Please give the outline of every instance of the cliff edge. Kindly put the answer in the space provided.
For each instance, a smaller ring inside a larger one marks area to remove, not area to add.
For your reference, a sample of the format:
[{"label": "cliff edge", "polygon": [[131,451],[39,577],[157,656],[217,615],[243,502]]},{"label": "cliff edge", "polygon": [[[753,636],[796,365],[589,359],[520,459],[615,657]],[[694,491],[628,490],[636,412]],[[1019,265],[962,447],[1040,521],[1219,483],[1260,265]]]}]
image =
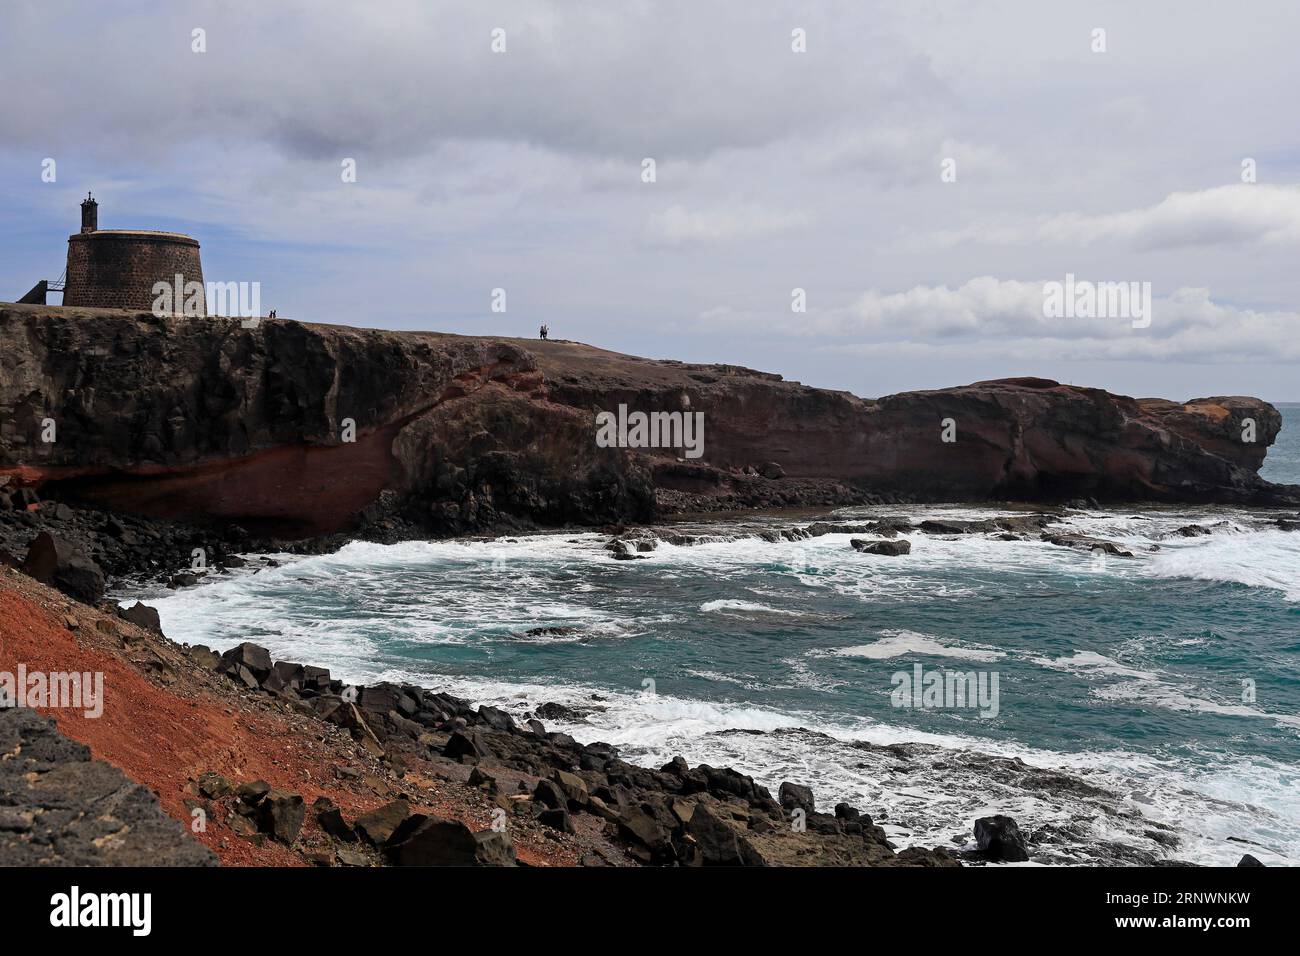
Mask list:
[{"label": "cliff edge", "polygon": [[[343,531],[390,513],[439,534],[497,527],[647,521],[669,510],[901,500],[1144,500],[1286,505],[1300,500],[1300,487],[1271,485],[1256,474],[1282,424],[1278,410],[1258,399],[1236,396],[1174,401],[1131,398],[1036,378],[1016,378],[870,399],[806,386],[745,368],[641,359],[570,342],[372,330],[279,320],[195,319],[112,310],[0,304],[0,491],[11,497],[25,487],[106,509],[174,520],[225,519],[255,531],[291,537]],[[600,447],[597,414],[622,407],[632,412],[702,414],[700,455],[688,458],[681,448]]]}]

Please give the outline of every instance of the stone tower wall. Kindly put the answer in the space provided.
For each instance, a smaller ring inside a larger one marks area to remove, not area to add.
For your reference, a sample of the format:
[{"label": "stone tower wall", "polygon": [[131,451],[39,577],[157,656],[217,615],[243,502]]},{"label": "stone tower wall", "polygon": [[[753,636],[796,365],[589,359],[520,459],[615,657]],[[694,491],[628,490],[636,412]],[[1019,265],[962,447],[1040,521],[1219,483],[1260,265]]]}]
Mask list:
[{"label": "stone tower wall", "polygon": [[[113,231],[97,231],[69,236],[66,282],[63,304],[67,306],[114,308],[151,311],[156,297],[153,291],[154,283],[165,282],[174,286],[176,274],[182,275],[184,283],[194,282],[203,283],[199,242],[180,234]],[[180,312],[184,302],[177,302],[173,311]]]}]

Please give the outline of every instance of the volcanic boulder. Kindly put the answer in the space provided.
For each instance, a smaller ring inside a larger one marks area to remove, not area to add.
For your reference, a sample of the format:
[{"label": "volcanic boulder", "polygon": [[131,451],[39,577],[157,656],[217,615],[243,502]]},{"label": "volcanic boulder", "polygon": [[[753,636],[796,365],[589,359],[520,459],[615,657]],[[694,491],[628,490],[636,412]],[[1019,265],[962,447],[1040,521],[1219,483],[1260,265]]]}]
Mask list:
[{"label": "volcanic boulder", "polygon": [[283,844],[292,845],[296,840],[305,820],[306,810],[303,798],[299,795],[272,788],[259,803],[259,828]]},{"label": "volcanic boulder", "polygon": [[119,608],[118,613],[120,617],[140,627],[158,634],[162,634],[160,615],[156,608],[137,602],[129,608]]},{"label": "volcanic boulder", "polygon": [[404,827],[400,838],[385,848],[385,853],[393,864],[400,866],[514,866],[516,862],[514,849],[507,834],[488,830],[475,833],[462,823],[417,815],[410,827]]},{"label": "volcanic boulder", "polygon": [[974,826],[974,833],[978,847],[990,860],[1001,862],[1023,862],[1029,859],[1024,839],[1016,821],[1011,817],[1002,815],[976,819]]},{"label": "volcanic boulder", "polygon": [[358,818],[354,824],[354,829],[361,837],[374,846],[383,846],[399,827],[411,816],[409,804],[404,800],[396,800],[382,806]]},{"label": "volcanic boulder", "polygon": [[912,544],[906,539],[891,540],[887,539],[852,539],[850,543],[855,550],[861,553],[873,554],[887,556],[897,556],[910,554]]},{"label": "volcanic boulder", "polygon": [[23,572],[44,584],[54,587],[77,600],[93,605],[102,598],[105,585],[103,573],[81,550],[65,540],[42,531],[31,544],[22,568]]},{"label": "volcanic boulder", "polygon": [[809,787],[786,781],[780,785],[778,793],[780,805],[787,810],[799,809],[810,814],[815,811],[815,805],[813,792]]}]

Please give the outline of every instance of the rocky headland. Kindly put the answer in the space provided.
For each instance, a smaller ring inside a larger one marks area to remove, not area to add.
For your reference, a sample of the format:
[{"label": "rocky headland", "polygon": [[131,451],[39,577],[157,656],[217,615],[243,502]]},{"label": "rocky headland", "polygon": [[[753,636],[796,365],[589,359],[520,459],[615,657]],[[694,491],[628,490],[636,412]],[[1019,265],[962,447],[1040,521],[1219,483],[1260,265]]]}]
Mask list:
[{"label": "rocky headland", "polygon": [[[1271,485],[1256,474],[1282,423],[1276,408],[1254,398],[1135,399],[1032,377],[868,399],[803,385],[749,369],[636,358],[575,343],[368,330],[276,320],[186,319],[118,311],[0,305],[0,507],[33,503],[32,495],[146,517],[236,527],[252,535],[301,539],[389,523],[429,535],[651,520],[678,512],[900,501],[1164,501],[1294,505],[1300,489]],[[703,414],[702,456],[688,459],[679,449],[599,447],[595,415],[622,405],[639,412]]]}]

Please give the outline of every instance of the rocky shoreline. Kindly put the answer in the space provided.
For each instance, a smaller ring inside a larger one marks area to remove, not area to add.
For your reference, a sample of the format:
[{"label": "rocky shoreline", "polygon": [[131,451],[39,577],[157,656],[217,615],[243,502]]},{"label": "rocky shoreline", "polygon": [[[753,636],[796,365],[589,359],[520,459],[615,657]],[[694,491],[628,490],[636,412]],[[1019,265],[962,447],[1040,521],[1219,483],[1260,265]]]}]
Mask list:
[{"label": "rocky shoreline", "polygon": [[[572,838],[584,847],[572,861],[594,865],[954,865],[1051,857],[1082,834],[1022,834],[1012,818],[971,821],[969,846],[897,851],[871,816],[847,805],[819,808],[807,781],[785,781],[775,796],[748,777],[725,768],[691,767],[680,757],[658,769],[633,766],[606,743],[583,744],[546,728],[546,720],[581,720],[560,704],[544,704],[519,721],[502,711],[414,685],[345,686],[322,667],[274,660],[265,649],[247,643],[220,655],[203,646],[175,646],[162,635],[156,612],[142,603],[128,609],[101,600],[105,582],[165,580],[173,587],[196,587],[204,575],[268,566],[270,559],[250,557],[252,539],[185,525],[108,514],[56,502],[34,501],[21,511],[0,512],[0,557],[69,595],[108,621],[95,629],[133,635],[123,646],[137,653],[144,647],[163,660],[171,682],[202,679],[233,695],[294,714],[302,734],[320,727],[399,782],[413,767],[460,783],[491,823],[484,829],[418,809],[418,798],[400,790],[386,803],[345,814],[332,795],[321,794],[311,802],[294,789],[202,768],[186,778],[184,807],[228,827],[231,839],[274,843],[292,850],[303,862],[325,865],[508,864],[517,860],[508,835],[524,824],[543,839]],[[977,520],[911,520],[899,516],[860,521],[825,519],[786,527],[758,525],[720,533],[793,542],[832,533],[853,535],[851,549],[906,561],[901,534],[1041,539],[1060,546],[1127,555],[1117,544],[1052,528],[1067,512],[1055,509]],[[719,533],[638,527],[608,529],[610,560],[634,560],[664,543],[684,547],[719,540]],[[165,566],[153,556],[162,553],[183,559],[197,547],[209,563],[198,573]],[[306,542],[263,542],[316,552],[342,543],[328,536]],[[1300,515],[1262,517],[1285,530],[1300,528]],[[1173,532],[1183,537],[1214,533],[1211,527],[1190,524]],[[1115,847],[1116,861],[1140,862],[1130,849]],[[1177,865],[1177,860],[1146,856],[1147,865]],[[66,625],[84,612],[62,615]],[[1057,784],[1078,788],[1085,784],[1063,780]],[[905,751],[886,747],[896,760]],[[156,667],[139,667],[148,678]]]},{"label": "rocky shoreline", "polygon": [[[870,817],[843,803],[831,813],[819,812],[811,788],[790,781],[782,784],[777,798],[750,778],[727,768],[691,767],[680,756],[658,770],[629,765],[608,743],[578,744],[569,734],[550,732],[536,715],[520,725],[505,711],[411,685],[386,683],[350,688],[330,678],[328,670],[289,662],[273,662],[266,649],[245,643],[219,656],[198,645],[188,652],[231,680],[308,710],[324,721],[345,729],[361,746],[398,765],[417,759],[453,762],[469,769],[466,779],[494,809],[495,828],[473,834],[449,830],[447,823],[416,814],[400,799],[350,824],[330,805],[313,807],[318,819],[337,840],[369,846],[394,865],[505,863],[514,859],[507,836],[512,819],[523,815],[560,833],[576,834],[575,816],[589,815],[602,823],[631,860],[650,865],[954,865],[955,859],[945,851],[913,848],[897,853]],[[290,844],[302,820],[301,801],[245,788],[236,795],[235,813],[257,814],[262,830]],[[230,794],[223,781],[199,780],[200,791],[210,797]],[[289,826],[283,828],[278,805],[288,806]]]},{"label": "rocky shoreline", "polygon": [[[297,745],[325,746],[330,752],[327,783],[302,770],[317,792],[314,798],[287,783],[191,764],[176,792],[160,791],[168,810],[188,822],[202,819],[204,840],[226,852],[237,841],[313,865],[512,865],[518,862],[594,865],[957,865],[956,855],[945,849],[895,849],[870,817],[843,803],[824,813],[809,787],[790,780],[775,797],[751,778],[726,768],[692,767],[679,757],[658,770],[629,764],[607,743],[580,744],[566,734],[548,731],[538,716],[520,724],[503,711],[411,685],[345,686],[322,667],[273,660],[265,649],[246,643],[219,655],[202,646],[178,646],[164,638],[148,606],[76,605],[10,567],[0,577],[0,600],[5,607],[0,666],[13,666],[20,632],[44,611],[78,662],[107,652],[131,670],[137,700],[155,693],[184,696],[193,708],[237,710],[290,722],[289,738]],[[59,849],[79,846],[55,811],[74,797],[55,775],[46,778],[44,806],[15,812],[34,816],[2,835],[0,853],[12,862],[113,863],[134,858],[129,854]],[[125,691],[110,679],[104,725],[55,711],[64,734],[104,740],[124,718],[112,699]],[[205,858],[178,827],[156,841],[165,862],[202,862]],[[49,736],[48,719],[18,708],[0,719],[4,734],[14,720],[39,722]],[[172,734],[166,707],[150,708],[155,733]],[[166,757],[135,753],[134,758],[155,774]],[[535,848],[550,843],[568,854],[556,862]],[[358,790],[393,798],[357,803]],[[86,748],[60,737],[79,761]],[[444,803],[437,811],[428,805],[436,792]],[[245,745],[254,757],[261,746],[252,740]],[[526,861],[515,849],[532,845]],[[251,754],[230,752],[242,764]],[[204,748],[227,743],[203,740]]]},{"label": "rocky shoreline", "polygon": [[[531,825],[571,836],[595,826],[606,835],[577,862],[593,865],[957,865],[950,850],[909,848],[898,854],[870,817],[845,804],[823,813],[807,785],[789,780],[775,797],[751,778],[726,768],[690,767],[680,757],[659,770],[628,764],[609,744],[579,744],[566,734],[547,731],[541,717],[564,709],[552,704],[522,725],[500,710],[410,685],[345,686],[322,667],[272,660],[267,650],[248,643],[220,655],[203,646],[177,647],[163,637],[156,612],[142,603],[128,609],[101,600],[105,582],[149,575],[183,588],[199,583],[192,572],[171,573],[153,555],[184,556],[192,546],[211,552],[212,574],[245,564],[231,543],[201,529],[104,514],[59,503],[34,501],[30,510],[0,514],[0,543],[8,548],[9,574],[33,570],[34,554],[43,547],[51,551],[44,582],[121,623],[95,623],[98,630],[132,632],[134,649],[168,650],[170,680],[185,679],[173,649],[180,650],[189,666],[217,676],[228,694],[264,696],[265,702],[326,726],[400,779],[409,767],[434,764],[478,794],[499,829],[471,830],[464,824],[419,812],[407,794],[348,820],[330,798],[319,798],[308,807],[302,796],[258,780],[241,782],[212,771],[201,772],[187,784],[186,808],[227,824],[237,837],[295,847],[309,813],[330,848],[302,847],[307,862],[335,865],[511,864],[517,859],[507,834],[521,816]],[[322,538],[309,546],[322,549],[335,542]],[[26,537],[31,549],[14,547]]]},{"label": "rocky shoreline", "polygon": [[[55,565],[74,563],[74,551],[85,561],[79,573],[84,585],[61,588],[77,598],[94,602],[112,587],[159,583],[175,588],[195,586],[208,573],[222,574],[246,566],[245,554],[328,554],[357,539],[387,544],[408,540],[429,540],[418,526],[386,518],[355,531],[290,540],[254,536],[240,526],[217,522],[193,524],[115,513],[47,499],[26,488],[18,497],[0,495],[0,564],[22,567],[33,544],[43,536],[62,543],[63,556],[51,554],[37,577],[52,584]],[[1096,501],[1077,501],[1048,511],[1007,502],[1008,510],[1024,510],[1022,514],[979,520],[926,520],[915,523],[899,515],[856,521],[821,518],[792,526],[718,532],[676,531],[670,526],[615,525],[584,529],[610,535],[606,548],[615,560],[635,560],[664,542],[678,547],[749,536],[768,541],[798,541],[833,533],[863,535],[849,543],[858,552],[894,556],[908,554],[907,541],[894,541],[902,533],[957,535],[987,534],[1002,540],[1040,539],[1055,545],[1122,556],[1132,556],[1115,543],[1052,527],[1075,510],[1098,506]],[[1282,531],[1300,531],[1300,513],[1279,509],[1260,509],[1261,522]],[[1210,528],[1192,525],[1177,531],[1185,537],[1210,533]],[[721,513],[753,517],[759,509]],[[874,499],[871,504],[895,504]]]}]

